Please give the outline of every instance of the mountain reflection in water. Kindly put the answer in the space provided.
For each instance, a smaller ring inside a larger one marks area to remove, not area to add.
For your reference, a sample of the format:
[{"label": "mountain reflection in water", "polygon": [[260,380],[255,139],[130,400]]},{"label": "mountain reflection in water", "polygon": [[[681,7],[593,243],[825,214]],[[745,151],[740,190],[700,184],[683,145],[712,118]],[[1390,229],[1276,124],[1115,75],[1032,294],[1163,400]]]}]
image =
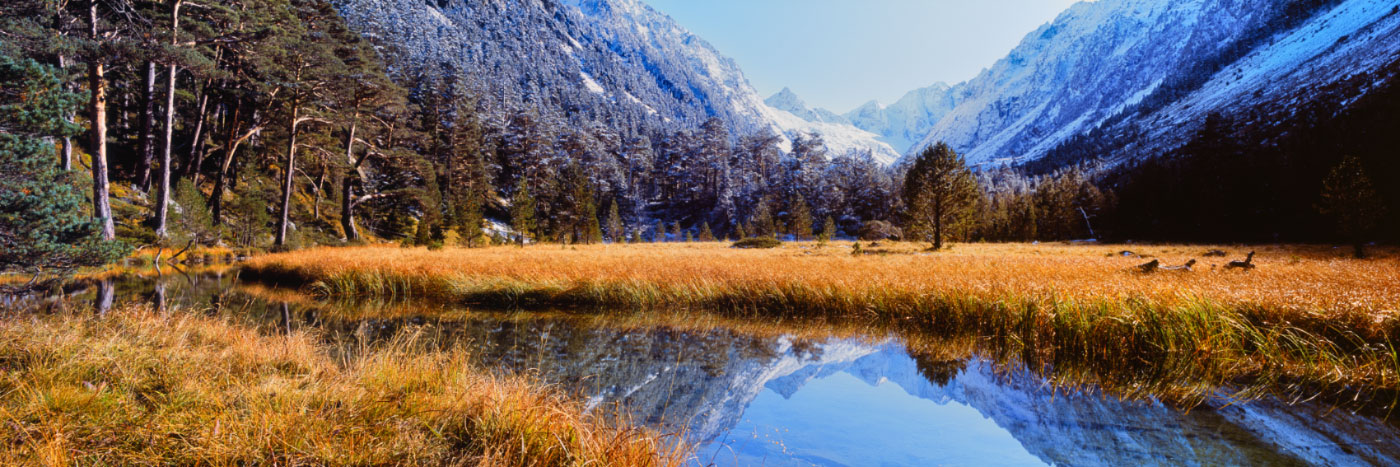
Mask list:
[{"label": "mountain reflection in water", "polygon": [[[250,293],[231,275],[120,279],[67,294],[66,303],[86,303],[107,310],[114,301],[158,300],[174,310],[223,313],[276,332],[319,327],[334,352],[351,352],[407,332],[416,333],[424,350],[467,345],[484,368],[509,372],[526,372],[581,398],[592,411],[618,411],[633,422],[680,434],[697,445],[696,464],[739,465],[928,465],[1147,464],[1400,465],[1400,428],[1381,419],[1309,403],[1291,405],[1270,399],[1234,404],[1221,399],[1187,411],[1157,402],[1122,401],[1092,390],[1064,392],[1030,371],[1002,366],[977,357],[949,359],[913,356],[898,338],[813,337],[812,329],[789,333],[770,327],[763,333],[725,327],[686,326],[555,313],[513,313],[419,307],[404,303],[336,305],[315,302],[285,291]],[[42,304],[44,300],[10,298],[7,304]]]}]

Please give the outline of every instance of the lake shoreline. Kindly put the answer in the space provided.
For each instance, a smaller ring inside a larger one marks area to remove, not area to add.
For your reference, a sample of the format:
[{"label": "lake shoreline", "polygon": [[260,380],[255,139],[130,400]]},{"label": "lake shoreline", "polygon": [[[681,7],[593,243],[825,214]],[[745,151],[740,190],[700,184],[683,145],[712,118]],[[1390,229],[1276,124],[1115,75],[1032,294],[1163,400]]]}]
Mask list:
[{"label": "lake shoreline", "polygon": [[[1306,289],[1327,280],[1347,280],[1355,288],[1365,284],[1356,279],[1309,268],[1375,268],[1380,277],[1396,274],[1396,262],[1347,263],[1301,247],[1269,251],[1266,259],[1289,253],[1288,263],[1265,259],[1259,272],[1200,271],[1151,275],[1129,271],[1139,260],[1114,257],[1120,246],[960,245],[950,253],[927,254],[914,244],[885,245],[892,255],[852,257],[845,242],[830,246],[789,244],[777,250],[734,251],[721,244],[688,244],[428,250],[368,247],[274,254],[253,259],[241,269],[244,279],[300,288],[323,297],[434,301],[451,304],[529,310],[611,308],[660,311],[703,310],[733,317],[786,320],[819,319],[872,324],[934,336],[969,337],[996,342],[1004,352],[1018,354],[1031,365],[1074,365],[1089,368],[1103,380],[1121,379],[1166,382],[1161,395],[1190,404],[1209,396],[1206,387],[1267,387],[1272,394],[1386,392],[1396,387],[1400,370],[1392,336],[1400,334],[1400,321],[1383,310],[1396,300],[1383,292],[1370,304],[1349,308],[1324,309],[1287,300],[1260,302],[1251,294],[1227,295],[1239,282]],[[1043,264],[1085,270],[1070,278],[1037,283],[1013,270]],[[1198,247],[1132,245],[1167,261]],[[926,275],[952,274],[963,267],[972,278],[955,283],[919,279],[912,271],[935,271]],[[976,287],[970,280],[1003,283],[1004,287]],[[1096,278],[1109,285],[1102,291],[1093,290]],[[852,271],[851,275],[826,275],[831,271]]]}]

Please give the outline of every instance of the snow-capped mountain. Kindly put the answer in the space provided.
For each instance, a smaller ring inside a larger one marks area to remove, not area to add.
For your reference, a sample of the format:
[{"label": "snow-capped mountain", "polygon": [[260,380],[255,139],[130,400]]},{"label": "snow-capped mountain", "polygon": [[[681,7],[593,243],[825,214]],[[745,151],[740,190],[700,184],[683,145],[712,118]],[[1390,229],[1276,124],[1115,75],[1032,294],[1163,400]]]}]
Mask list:
[{"label": "snow-capped mountain", "polygon": [[902,155],[894,147],[881,140],[879,135],[856,127],[845,118],[825,109],[811,109],[796,93],[785,87],[782,91],[766,100],[769,118],[785,133],[790,134],[794,132],[821,134],[826,147],[835,155],[853,152],[867,153],[876,161],[884,165],[892,165]]},{"label": "snow-capped mountain", "polygon": [[811,122],[845,124],[850,125],[850,121],[843,117],[823,108],[812,109],[794,92],[789,88],[784,88],[783,90],[765,100],[765,104],[776,110],[784,111]]},{"label": "snow-capped mountain", "polygon": [[[1054,20],[1029,34],[1010,54],[968,82],[951,87],[939,86],[916,91],[899,104],[886,109],[870,103],[846,115],[856,126],[875,133],[907,154],[936,141],[945,141],[977,163],[1038,159],[1073,137],[1098,129],[1098,135],[1126,136],[1115,154],[1126,158],[1161,153],[1182,144],[1212,112],[1265,124],[1326,91],[1344,103],[1367,90],[1367,86],[1391,77],[1400,47],[1400,2],[1393,0],[1331,0],[1309,1],[1246,0],[1103,0],[1077,3]],[[1366,82],[1338,88],[1358,76],[1367,76]]]},{"label": "snow-capped mountain", "polygon": [[450,77],[473,92],[489,111],[506,112],[529,110],[566,119],[600,122],[623,133],[662,128],[694,128],[713,116],[720,119],[736,134],[770,131],[785,137],[795,132],[820,133],[834,154],[869,149],[880,162],[892,162],[899,153],[876,140],[876,136],[840,121],[813,121],[766,106],[736,63],[662,13],[637,0],[336,0],[336,5],[351,25],[379,47],[399,77]]},{"label": "snow-capped mountain", "polygon": [[858,128],[880,135],[880,140],[890,145],[903,153],[915,151],[914,145],[923,140],[930,128],[953,110],[957,102],[956,95],[960,87],[956,89],[944,83],[938,83],[932,86],[909,92],[894,104],[887,107],[875,101],[868,102],[843,116]]}]

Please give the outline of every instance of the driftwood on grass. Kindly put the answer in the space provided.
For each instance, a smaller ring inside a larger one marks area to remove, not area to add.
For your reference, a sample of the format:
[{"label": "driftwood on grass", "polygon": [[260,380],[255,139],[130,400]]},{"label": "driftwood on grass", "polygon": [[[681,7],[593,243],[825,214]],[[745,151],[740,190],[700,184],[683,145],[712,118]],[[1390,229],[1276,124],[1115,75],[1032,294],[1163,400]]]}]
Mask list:
[{"label": "driftwood on grass", "polygon": [[1147,263],[1137,266],[1137,269],[1143,273],[1152,273],[1157,271],[1160,267],[1160,260],[1155,259]]},{"label": "driftwood on grass", "polygon": [[1236,269],[1247,270],[1255,269],[1256,266],[1252,263],[1255,256],[1256,252],[1250,252],[1248,255],[1246,260],[1242,261],[1232,261],[1225,266],[1225,269],[1230,270]]},{"label": "driftwood on grass", "polygon": [[1188,272],[1193,271],[1193,267],[1197,264],[1197,260],[1192,259],[1181,266],[1175,266],[1163,267],[1160,269],[1167,271],[1181,271]]},{"label": "driftwood on grass", "polygon": [[1143,273],[1153,273],[1159,271],[1171,271],[1188,272],[1193,271],[1194,264],[1197,264],[1197,260],[1192,259],[1180,266],[1162,266],[1160,260],[1155,259],[1147,263],[1137,266],[1136,268]]}]

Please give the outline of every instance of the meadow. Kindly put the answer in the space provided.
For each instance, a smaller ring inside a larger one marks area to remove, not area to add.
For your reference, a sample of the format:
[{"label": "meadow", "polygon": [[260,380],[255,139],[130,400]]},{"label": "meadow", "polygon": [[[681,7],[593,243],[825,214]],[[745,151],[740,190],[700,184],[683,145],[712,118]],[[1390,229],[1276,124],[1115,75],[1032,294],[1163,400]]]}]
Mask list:
[{"label": "meadow", "polygon": [[[975,338],[1033,366],[1083,368],[1098,380],[1125,382],[1148,395],[1175,394],[1189,403],[1222,386],[1257,388],[1259,392],[1357,397],[1362,390],[1392,394],[1400,382],[1400,363],[1393,340],[1400,331],[1400,262],[1392,250],[1379,250],[1371,260],[1348,259],[1348,250],[1319,246],[1222,247],[1159,245],[963,244],[932,254],[916,244],[863,245],[858,255],[849,241],[826,244],[788,244],[773,250],[738,250],[721,243],[512,247],[436,250],[387,247],[326,248],[256,257],[244,267],[243,276],[301,288],[328,297],[394,299],[522,308],[643,309],[661,315],[697,309],[734,317],[857,323],[931,336]],[[1151,258],[1172,266],[1199,259],[1193,271],[1140,272],[1135,267]],[[1223,265],[1256,250],[1254,270],[1226,270]],[[1228,251],[1226,258],[1203,256],[1214,248]]]},{"label": "meadow", "polygon": [[159,314],[140,306],[129,306],[98,317],[90,313],[12,316],[0,321],[0,433],[4,434],[0,463],[7,465],[310,465],[681,465],[688,456],[685,446],[673,438],[633,427],[609,417],[587,414],[579,403],[524,377],[488,374],[473,368],[465,351],[414,352],[418,336],[408,333],[351,357],[333,357],[317,336],[304,332],[273,336],[228,319],[189,313]]}]

